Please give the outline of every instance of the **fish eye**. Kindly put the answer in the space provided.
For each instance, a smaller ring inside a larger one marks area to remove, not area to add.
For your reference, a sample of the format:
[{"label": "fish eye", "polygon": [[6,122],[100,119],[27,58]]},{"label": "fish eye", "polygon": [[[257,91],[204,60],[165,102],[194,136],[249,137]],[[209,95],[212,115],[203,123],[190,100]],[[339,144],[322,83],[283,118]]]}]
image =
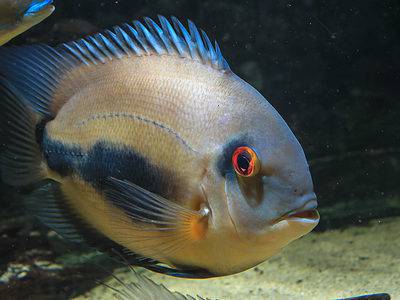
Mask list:
[{"label": "fish eye", "polygon": [[245,146],[237,147],[232,156],[232,163],[236,173],[241,176],[245,177],[249,177],[253,176],[257,174],[260,168],[260,162],[254,150],[249,147]]}]

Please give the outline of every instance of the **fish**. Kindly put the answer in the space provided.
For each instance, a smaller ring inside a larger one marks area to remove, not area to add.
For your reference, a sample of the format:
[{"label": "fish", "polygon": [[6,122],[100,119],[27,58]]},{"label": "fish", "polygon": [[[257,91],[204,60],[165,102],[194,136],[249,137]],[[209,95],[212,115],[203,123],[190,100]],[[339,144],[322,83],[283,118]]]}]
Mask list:
[{"label": "fish", "polygon": [[52,14],[55,8],[52,4],[53,0],[0,0],[0,46],[6,43],[15,37],[41,22]]},{"label": "fish", "polygon": [[0,170],[3,181],[24,193],[25,204],[31,214],[69,241],[79,245],[87,245],[105,253],[125,255],[131,264],[160,273],[183,278],[207,278],[239,273],[265,261],[291,242],[308,233],[319,223],[317,200],[306,156],[299,142],[287,124],[274,108],[258,91],[232,71],[217,42],[213,43],[206,33],[189,20],[186,26],[175,17],[158,16],[158,22],[148,17],[121,25],[109,30],[56,46],[32,45],[0,49],[0,125],[2,130]]}]

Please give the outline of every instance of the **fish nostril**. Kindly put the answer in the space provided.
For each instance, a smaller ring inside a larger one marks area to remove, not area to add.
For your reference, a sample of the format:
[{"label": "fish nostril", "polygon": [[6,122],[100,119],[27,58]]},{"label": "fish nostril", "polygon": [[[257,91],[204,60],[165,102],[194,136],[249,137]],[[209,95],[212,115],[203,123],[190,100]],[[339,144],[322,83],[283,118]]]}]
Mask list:
[{"label": "fish nostril", "polygon": [[306,195],[306,193],[303,189],[303,191],[298,189],[299,188],[295,188],[294,190],[294,194],[299,197],[304,197],[302,196]]}]

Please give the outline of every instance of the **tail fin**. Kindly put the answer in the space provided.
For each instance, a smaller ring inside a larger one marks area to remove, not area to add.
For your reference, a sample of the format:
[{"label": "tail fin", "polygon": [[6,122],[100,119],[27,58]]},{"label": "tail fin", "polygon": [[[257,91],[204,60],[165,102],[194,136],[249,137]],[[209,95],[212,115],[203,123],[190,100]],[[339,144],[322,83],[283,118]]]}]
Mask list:
[{"label": "tail fin", "polygon": [[36,118],[30,108],[25,105],[22,96],[4,79],[0,77],[0,118],[2,134],[1,140],[2,144],[2,151],[0,159],[0,168],[3,182],[15,186],[25,186],[37,182],[43,178],[43,170],[41,167],[41,153],[36,138]]}]

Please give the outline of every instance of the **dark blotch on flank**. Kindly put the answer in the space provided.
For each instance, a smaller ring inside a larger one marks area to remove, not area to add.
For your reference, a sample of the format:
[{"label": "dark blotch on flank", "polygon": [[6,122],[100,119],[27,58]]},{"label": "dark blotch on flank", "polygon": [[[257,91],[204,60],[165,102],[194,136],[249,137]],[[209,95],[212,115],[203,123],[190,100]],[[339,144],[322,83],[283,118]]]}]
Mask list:
[{"label": "dark blotch on flank", "polygon": [[103,179],[110,177],[127,180],[147,190],[167,198],[171,197],[173,177],[172,174],[150,163],[146,157],[125,146],[121,146],[111,145],[105,142],[97,142],[90,150],[84,164],[80,168],[81,176],[87,181],[95,185],[101,185]]},{"label": "dark blotch on flank", "polygon": [[80,161],[80,157],[75,155],[75,153],[81,153],[81,148],[78,146],[67,146],[62,143],[48,139],[46,131],[43,136],[42,150],[46,161],[48,166],[51,170],[56,172],[62,176],[67,176],[71,174],[74,170],[74,165]]},{"label": "dark blotch on flank", "polygon": [[49,168],[63,176],[67,176],[73,173],[77,175],[96,188],[101,190],[105,178],[112,177],[123,180],[127,180],[147,190],[169,199],[173,198],[174,186],[175,188],[173,174],[150,163],[148,159],[127,146],[114,144],[104,141],[98,141],[86,153],[80,146],[68,146],[56,141],[46,138],[44,140],[43,149]]}]

